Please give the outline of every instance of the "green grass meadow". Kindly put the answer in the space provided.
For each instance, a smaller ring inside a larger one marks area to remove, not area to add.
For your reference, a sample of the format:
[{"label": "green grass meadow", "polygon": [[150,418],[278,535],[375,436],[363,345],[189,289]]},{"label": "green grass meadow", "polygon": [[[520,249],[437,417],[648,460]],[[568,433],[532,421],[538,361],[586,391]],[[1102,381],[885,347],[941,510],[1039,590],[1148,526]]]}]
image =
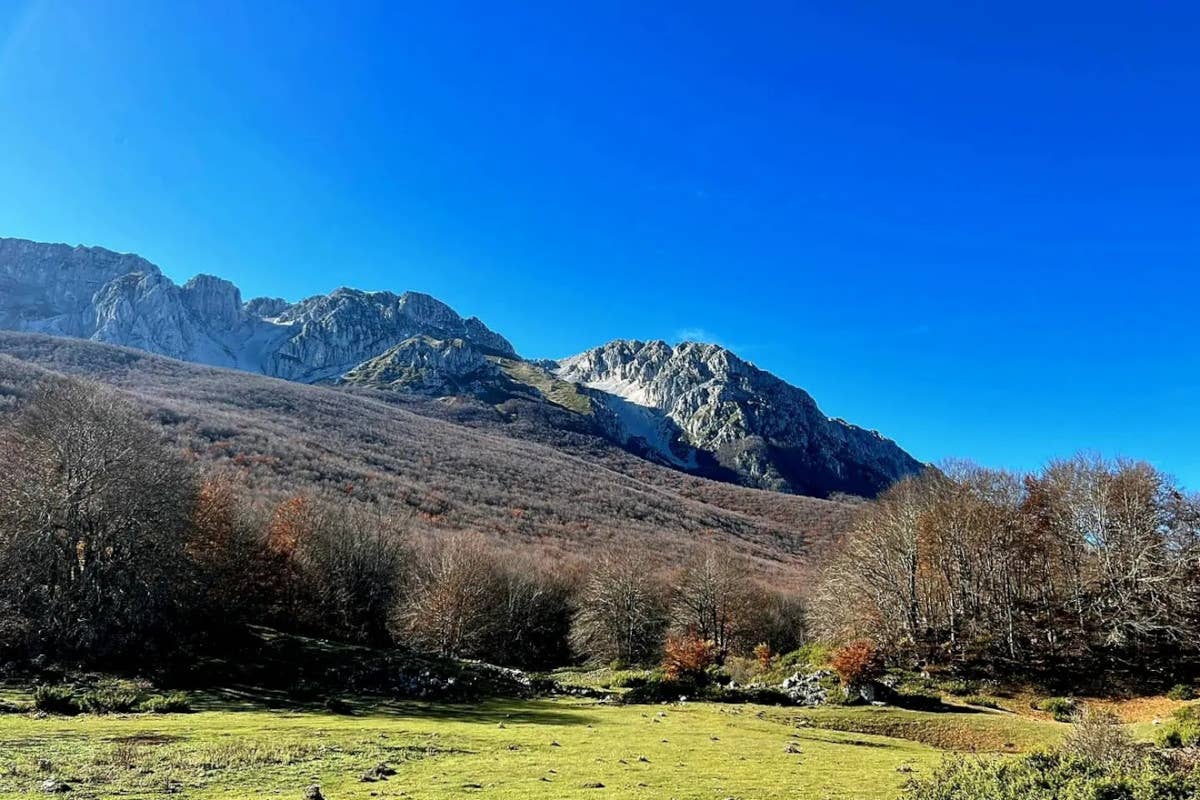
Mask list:
[{"label": "green grass meadow", "polygon": [[[40,794],[42,782],[52,777],[72,785],[71,797],[161,797],[168,794],[195,798],[302,797],[306,786],[317,782],[328,799],[378,797],[443,798],[479,795],[498,798],[722,798],[811,800],[894,797],[908,777],[931,770],[946,749],[1011,753],[1056,741],[1065,726],[998,713],[936,713],[867,708],[794,709],[702,703],[646,706],[605,704],[580,700],[493,701],[469,706],[383,703],[357,705],[349,716],[313,709],[269,709],[253,701],[236,702],[228,698],[199,699],[196,714],[42,716],[25,713],[0,715],[0,799]],[[396,772],[384,780],[363,782],[363,773],[384,762]]]}]

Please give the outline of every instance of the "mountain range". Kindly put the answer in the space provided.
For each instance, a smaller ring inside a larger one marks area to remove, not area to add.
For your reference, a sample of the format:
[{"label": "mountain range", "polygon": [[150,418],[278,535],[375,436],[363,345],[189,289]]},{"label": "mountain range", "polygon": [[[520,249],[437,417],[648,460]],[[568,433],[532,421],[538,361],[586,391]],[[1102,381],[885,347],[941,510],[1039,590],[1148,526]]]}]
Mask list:
[{"label": "mountain range", "polygon": [[0,238],[0,328],[129,347],[183,361],[349,391],[388,392],[398,402],[429,409],[431,402],[468,403],[483,413],[498,413],[513,430],[531,430],[513,417],[538,418],[532,435],[546,437],[545,426],[601,437],[641,458],[683,472],[750,487],[821,497],[840,493],[872,497],[897,479],[920,471],[924,466],[879,433],[824,415],[808,394],[713,343],[617,340],[562,360],[523,359],[508,340],[475,317],[464,318],[431,295],[342,288],[293,303],[269,296],[244,300],[233,282],[202,274],[179,286],[143,257],[101,249]]}]

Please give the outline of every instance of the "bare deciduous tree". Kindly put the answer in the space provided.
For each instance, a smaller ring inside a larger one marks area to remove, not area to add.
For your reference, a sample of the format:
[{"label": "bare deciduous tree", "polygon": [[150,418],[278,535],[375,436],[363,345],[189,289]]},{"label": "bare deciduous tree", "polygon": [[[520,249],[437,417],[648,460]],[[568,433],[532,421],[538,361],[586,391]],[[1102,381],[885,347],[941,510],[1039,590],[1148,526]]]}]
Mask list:
[{"label": "bare deciduous tree", "polygon": [[744,559],[727,549],[710,545],[698,549],[675,574],[672,586],[671,599],[672,624],[679,631],[713,643],[718,657],[727,654],[744,632],[748,630],[759,594],[750,570]]},{"label": "bare deciduous tree", "polygon": [[624,546],[605,551],[598,555],[581,587],[571,634],[572,643],[577,652],[594,660],[639,663],[656,659],[661,651],[667,622],[666,588],[642,553],[632,547]]},{"label": "bare deciduous tree", "polygon": [[842,640],[865,635],[892,652],[939,660],[1003,660],[1015,667],[1070,662],[1082,670],[1089,662],[1157,669],[1181,665],[1181,657],[1162,658],[1166,653],[1195,653],[1200,647],[1200,592],[1197,587],[1200,529],[1196,501],[1183,495],[1167,478],[1146,464],[1081,457],[1051,464],[1039,474],[1023,477],[960,463],[900,483],[862,511],[838,554],[826,565],[813,616],[823,636]]},{"label": "bare deciduous tree", "polygon": [[493,624],[503,598],[502,575],[497,568],[494,549],[481,535],[455,534],[428,539],[419,546],[409,596],[396,612],[393,629],[416,644],[445,655],[459,656],[478,652]]},{"label": "bare deciduous tree", "polygon": [[0,564],[4,577],[0,590],[5,608],[25,620],[31,646],[51,649],[57,654],[86,654],[90,659],[125,658],[168,637],[195,578],[186,549],[195,484],[188,466],[161,446],[158,434],[111,391],[77,381],[46,381],[0,433],[0,452],[4,453],[6,477],[0,485]]}]

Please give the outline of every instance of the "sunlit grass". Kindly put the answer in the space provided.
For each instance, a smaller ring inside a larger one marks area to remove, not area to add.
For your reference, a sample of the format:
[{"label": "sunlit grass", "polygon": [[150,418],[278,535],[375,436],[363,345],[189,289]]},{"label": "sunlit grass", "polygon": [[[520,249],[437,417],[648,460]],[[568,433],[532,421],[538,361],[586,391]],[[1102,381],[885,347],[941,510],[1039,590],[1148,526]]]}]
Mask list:
[{"label": "sunlit grass", "polygon": [[[942,756],[936,746],[1005,751],[1052,741],[1061,726],[995,714],[948,713],[940,714],[861,708],[812,711],[703,703],[678,706],[616,706],[579,701],[510,701],[467,706],[367,704],[355,715],[341,716],[319,711],[220,709],[192,714],[50,717],[13,713],[0,718],[0,799],[34,793],[51,776],[74,785],[73,796],[157,797],[168,791],[204,798],[253,796],[278,792],[281,797],[301,797],[305,786],[319,782],[327,798],[399,797],[442,798],[482,792],[499,798],[630,797],[808,799],[894,796],[909,775],[929,770]],[[397,771],[385,781],[363,782],[363,773],[384,762]]]}]

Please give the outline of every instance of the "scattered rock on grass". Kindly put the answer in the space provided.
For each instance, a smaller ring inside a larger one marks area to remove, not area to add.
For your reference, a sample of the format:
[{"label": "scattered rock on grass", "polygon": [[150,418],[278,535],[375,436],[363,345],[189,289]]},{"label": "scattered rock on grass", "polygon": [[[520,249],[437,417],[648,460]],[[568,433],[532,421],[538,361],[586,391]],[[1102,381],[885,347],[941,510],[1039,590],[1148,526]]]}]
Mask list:
[{"label": "scattered rock on grass", "polygon": [[364,772],[360,778],[361,782],[374,782],[384,780],[396,774],[396,770],[385,763],[381,763]]},{"label": "scattered rock on grass", "polygon": [[319,785],[314,784],[307,787],[304,794],[304,800],[325,800],[320,788]]}]

